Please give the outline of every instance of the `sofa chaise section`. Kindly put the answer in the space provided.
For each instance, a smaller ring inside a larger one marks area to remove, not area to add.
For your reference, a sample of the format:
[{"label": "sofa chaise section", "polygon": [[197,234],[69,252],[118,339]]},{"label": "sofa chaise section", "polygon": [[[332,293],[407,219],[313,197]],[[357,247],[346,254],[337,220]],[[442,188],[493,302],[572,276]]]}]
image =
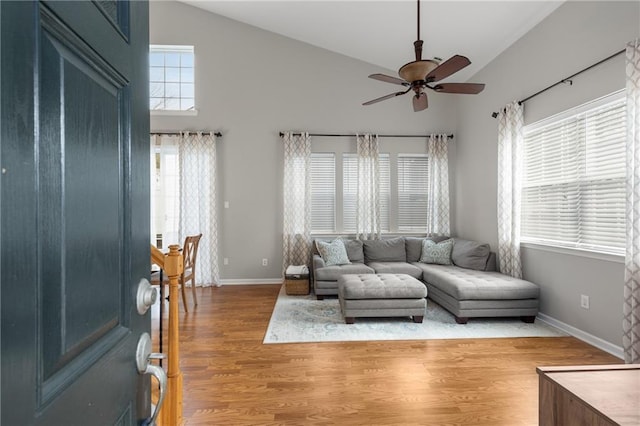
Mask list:
[{"label": "sofa chaise section", "polygon": [[462,324],[466,323],[469,317],[521,317],[524,322],[533,322],[538,312],[539,287],[531,282],[513,277],[494,271],[481,271],[468,269],[453,265],[415,264],[423,270],[423,280],[427,286],[430,298],[456,316],[456,322]]}]

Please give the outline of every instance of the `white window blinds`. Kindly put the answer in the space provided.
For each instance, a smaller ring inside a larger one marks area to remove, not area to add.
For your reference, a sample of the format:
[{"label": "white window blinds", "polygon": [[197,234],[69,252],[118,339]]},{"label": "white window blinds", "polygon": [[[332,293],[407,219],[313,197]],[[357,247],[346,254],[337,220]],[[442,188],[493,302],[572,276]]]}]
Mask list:
[{"label": "white window blinds", "polygon": [[625,100],[621,92],[607,97],[535,124],[526,127],[524,141],[524,167],[522,201],[522,240],[526,241],[592,250],[623,253],[625,243],[625,139],[626,135]]},{"label": "white window blinds", "polygon": [[[343,232],[356,232],[357,185],[358,176],[357,169],[357,154],[353,153],[343,154]],[[380,202],[381,210],[380,215],[381,227],[382,231],[389,231],[390,168],[390,158],[388,153],[379,153]]]},{"label": "white window blinds", "polygon": [[335,167],[335,153],[311,153],[311,232],[316,233],[328,233],[335,232],[335,206],[336,202]]},{"label": "white window blinds", "polygon": [[397,159],[398,175],[398,212],[397,221],[398,231],[422,232],[426,231],[427,215],[428,177],[429,168],[427,156],[418,154],[413,155],[409,154],[399,154]]}]

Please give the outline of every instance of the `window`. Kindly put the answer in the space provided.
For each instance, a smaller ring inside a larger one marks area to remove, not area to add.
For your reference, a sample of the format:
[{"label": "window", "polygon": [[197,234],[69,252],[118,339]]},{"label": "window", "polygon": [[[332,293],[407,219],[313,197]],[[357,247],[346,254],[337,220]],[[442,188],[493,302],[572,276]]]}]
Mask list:
[{"label": "window", "polygon": [[531,242],[607,252],[622,253],[625,246],[625,168],[626,112],[624,96],[619,92],[609,96],[526,127],[524,139],[524,166],[522,200],[522,240]]},{"label": "window", "polygon": [[336,227],[335,212],[336,197],[335,174],[335,157],[334,153],[311,153],[311,171],[310,175],[311,197],[311,231],[317,233],[330,233],[335,232]]},{"label": "window", "polygon": [[[315,234],[333,234],[356,233],[357,170],[357,153],[319,153],[311,153],[311,232]],[[423,154],[399,154],[379,153],[380,176],[381,228],[383,232],[409,232],[422,233],[426,232],[428,173],[428,157]],[[391,179],[391,175],[397,171],[398,180]]]},{"label": "window", "polygon": [[421,232],[426,231],[427,223],[428,179],[428,156],[419,154],[400,154],[397,161],[398,169],[398,212],[397,223],[398,231]]},{"label": "window", "polygon": [[169,245],[178,243],[179,209],[179,164],[177,138],[173,137],[156,138],[151,140],[156,142],[151,146],[151,201],[151,229],[152,243],[161,249],[166,249]]},{"label": "window", "polygon": [[194,62],[194,46],[163,46],[151,45],[150,50],[150,110],[191,111],[195,111]]},{"label": "window", "polygon": [[[355,233],[356,229],[357,189],[357,154],[351,153],[347,153],[343,155],[343,231]],[[379,153],[379,168],[380,202],[381,206],[380,219],[381,227],[382,231],[389,231],[390,179],[390,158],[388,153]]]}]

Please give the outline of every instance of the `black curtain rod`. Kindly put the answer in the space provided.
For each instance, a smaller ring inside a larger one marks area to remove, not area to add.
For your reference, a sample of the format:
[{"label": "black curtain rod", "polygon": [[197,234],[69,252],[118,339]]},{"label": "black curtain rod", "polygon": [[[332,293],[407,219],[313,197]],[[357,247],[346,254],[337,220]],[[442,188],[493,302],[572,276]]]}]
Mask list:
[{"label": "black curtain rod", "polygon": [[[309,133],[309,136],[324,137],[353,137],[358,136],[355,134],[335,134],[313,133]],[[386,137],[407,138],[423,138],[431,136],[429,135],[376,135],[379,137]],[[454,134],[450,134],[446,136],[449,140],[454,138]],[[291,133],[295,136],[300,136],[302,133]],[[282,137],[284,136],[284,132],[280,132],[278,136]]]},{"label": "black curtain rod", "polygon": [[[177,136],[182,134],[184,132],[150,132],[151,135],[160,135]],[[213,134],[217,137],[221,137],[222,133],[219,132],[203,131],[200,133],[206,133]],[[197,133],[199,132],[187,131],[189,133]]]},{"label": "black curtain rod", "polygon": [[[517,102],[520,105],[533,98],[543,93],[552,88],[561,84],[569,83],[571,85],[574,83],[571,79],[611,59],[625,52],[627,49],[623,49],[606,58],[599,61],[575,73],[570,76],[563,79]],[[498,116],[498,112],[493,112],[491,117],[495,118]]]}]

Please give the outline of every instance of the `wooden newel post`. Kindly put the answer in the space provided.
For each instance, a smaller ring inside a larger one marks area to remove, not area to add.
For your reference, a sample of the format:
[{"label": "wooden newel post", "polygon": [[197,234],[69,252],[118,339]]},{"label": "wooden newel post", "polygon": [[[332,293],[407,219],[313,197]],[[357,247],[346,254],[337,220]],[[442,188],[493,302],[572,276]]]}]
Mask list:
[{"label": "wooden newel post", "polygon": [[168,336],[169,342],[167,354],[167,395],[160,412],[159,418],[161,426],[176,426],[182,424],[182,375],[179,364],[179,324],[178,307],[179,295],[178,291],[179,281],[179,277],[183,271],[183,258],[178,245],[169,245],[169,253],[165,256],[164,265],[164,271],[167,275],[169,280],[169,325]]}]

